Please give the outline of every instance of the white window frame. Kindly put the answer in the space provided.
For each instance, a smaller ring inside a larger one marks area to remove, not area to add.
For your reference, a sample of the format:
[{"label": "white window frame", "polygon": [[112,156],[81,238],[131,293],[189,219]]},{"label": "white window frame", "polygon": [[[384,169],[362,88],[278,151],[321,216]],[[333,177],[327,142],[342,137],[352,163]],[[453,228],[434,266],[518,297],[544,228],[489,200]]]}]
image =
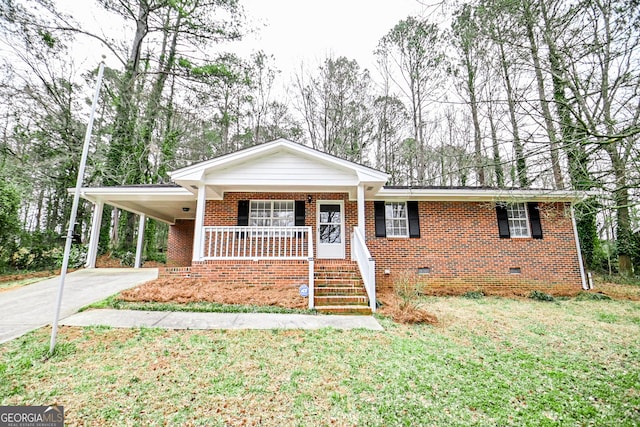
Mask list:
[{"label": "white window frame", "polygon": [[[251,200],[249,207],[249,226],[258,227],[274,227],[273,223],[277,220],[283,219],[274,215],[276,204],[281,203],[290,204],[291,211],[287,210],[283,212],[290,212],[290,220],[288,224],[280,225],[275,225],[276,226],[291,227],[295,226],[295,201],[291,200]],[[268,204],[268,216],[262,216],[256,217],[256,213],[260,211],[253,207],[260,203]],[[260,219],[265,220],[266,224],[258,224],[254,222]]]},{"label": "white window frame", "polygon": [[[392,202],[385,202],[385,223],[386,237],[395,238],[409,238],[409,230],[408,207],[406,201],[398,202],[394,201]],[[394,217],[395,209],[387,210],[387,206],[403,205],[404,217]],[[393,215],[389,215],[390,212]]]},{"label": "white window frame", "polygon": [[526,203],[508,203],[506,206],[510,238],[531,238],[531,230],[528,212],[528,207]]}]

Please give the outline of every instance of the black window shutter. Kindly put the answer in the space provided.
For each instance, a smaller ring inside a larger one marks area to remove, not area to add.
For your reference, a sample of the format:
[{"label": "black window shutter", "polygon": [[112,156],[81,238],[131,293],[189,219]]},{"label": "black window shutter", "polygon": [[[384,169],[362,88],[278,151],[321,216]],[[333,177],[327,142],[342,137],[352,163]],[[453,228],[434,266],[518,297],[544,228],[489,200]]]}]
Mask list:
[{"label": "black window shutter", "polygon": [[249,222],[249,200],[238,200],[238,207],[237,226],[248,226]]},{"label": "black window shutter", "polygon": [[538,207],[538,203],[532,202],[528,202],[528,210],[531,232],[532,238],[537,239],[542,239],[543,237],[539,208]]},{"label": "black window shutter", "polygon": [[507,210],[505,205],[500,204],[496,205],[497,222],[498,220],[499,238],[510,238],[509,226],[508,221],[508,215]]},{"label": "black window shutter", "polygon": [[375,228],[375,237],[386,237],[386,229],[385,206],[385,201],[374,201],[374,206]]},{"label": "black window shutter", "polygon": [[418,205],[418,201],[408,201],[407,204],[408,219],[409,231],[409,238],[419,238],[420,236],[419,212]]},{"label": "black window shutter", "polygon": [[295,201],[295,226],[305,226],[305,201]]}]

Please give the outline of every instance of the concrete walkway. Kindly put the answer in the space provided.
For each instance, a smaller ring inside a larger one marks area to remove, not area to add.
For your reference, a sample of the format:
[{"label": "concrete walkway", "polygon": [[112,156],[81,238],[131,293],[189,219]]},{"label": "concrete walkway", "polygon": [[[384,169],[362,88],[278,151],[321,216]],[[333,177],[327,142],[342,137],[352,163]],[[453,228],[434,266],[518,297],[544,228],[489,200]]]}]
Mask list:
[{"label": "concrete walkway", "polygon": [[343,315],[313,315],[291,314],[243,313],[215,313],[169,312],[100,309],[78,313],[62,320],[59,324],[70,326],[93,326],[102,325],[120,328],[141,327],[149,327],[171,329],[317,329],[329,327],[340,329],[357,329],[384,330],[373,316]]},{"label": "concrete walkway", "polygon": [[[54,318],[60,279],[58,275],[57,277],[49,279],[12,290],[0,292],[0,343],[8,341],[40,327],[52,324]],[[152,268],[135,269],[125,268],[105,268],[103,269],[84,269],[67,274],[63,294],[60,317],[62,319],[75,313],[82,307],[95,302],[144,282],[157,278],[159,270]]]},{"label": "concrete walkway", "polygon": [[[77,313],[80,308],[147,281],[157,278],[158,269],[103,268],[105,269],[84,269],[67,274],[66,278],[60,315],[60,325],[77,326],[91,326],[102,325],[122,328],[137,327],[151,327],[171,329],[316,329],[328,327],[339,329],[357,329],[384,330],[373,316],[319,315],[247,313],[210,313],[164,312],[101,309]],[[0,344],[18,337],[30,331],[52,324],[54,318],[60,278],[56,277],[15,289],[0,293]]]}]

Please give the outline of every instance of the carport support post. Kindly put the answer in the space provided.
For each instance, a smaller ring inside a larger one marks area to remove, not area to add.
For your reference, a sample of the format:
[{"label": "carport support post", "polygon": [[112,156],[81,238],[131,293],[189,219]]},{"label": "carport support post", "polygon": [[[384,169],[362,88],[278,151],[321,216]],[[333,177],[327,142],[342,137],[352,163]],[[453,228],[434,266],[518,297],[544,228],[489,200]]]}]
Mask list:
[{"label": "carport support post", "polygon": [[145,214],[141,214],[139,218],[139,223],[137,241],[136,254],[134,268],[140,268],[141,266],[143,247],[146,216]]},{"label": "carport support post", "polygon": [[99,201],[94,204],[94,208],[92,221],[92,225],[90,234],[88,251],[87,258],[85,265],[86,268],[95,268],[96,262],[99,239],[104,203]]}]

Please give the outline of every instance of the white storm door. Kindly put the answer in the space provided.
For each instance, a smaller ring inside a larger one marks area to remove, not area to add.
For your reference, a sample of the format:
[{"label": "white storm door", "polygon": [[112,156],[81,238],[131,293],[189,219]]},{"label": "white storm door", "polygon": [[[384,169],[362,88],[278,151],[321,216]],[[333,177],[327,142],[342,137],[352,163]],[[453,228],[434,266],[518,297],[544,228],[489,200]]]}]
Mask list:
[{"label": "white storm door", "polygon": [[318,201],[317,206],[317,210],[318,214],[317,219],[317,258],[328,259],[345,259],[345,254],[344,205],[342,201]]}]

